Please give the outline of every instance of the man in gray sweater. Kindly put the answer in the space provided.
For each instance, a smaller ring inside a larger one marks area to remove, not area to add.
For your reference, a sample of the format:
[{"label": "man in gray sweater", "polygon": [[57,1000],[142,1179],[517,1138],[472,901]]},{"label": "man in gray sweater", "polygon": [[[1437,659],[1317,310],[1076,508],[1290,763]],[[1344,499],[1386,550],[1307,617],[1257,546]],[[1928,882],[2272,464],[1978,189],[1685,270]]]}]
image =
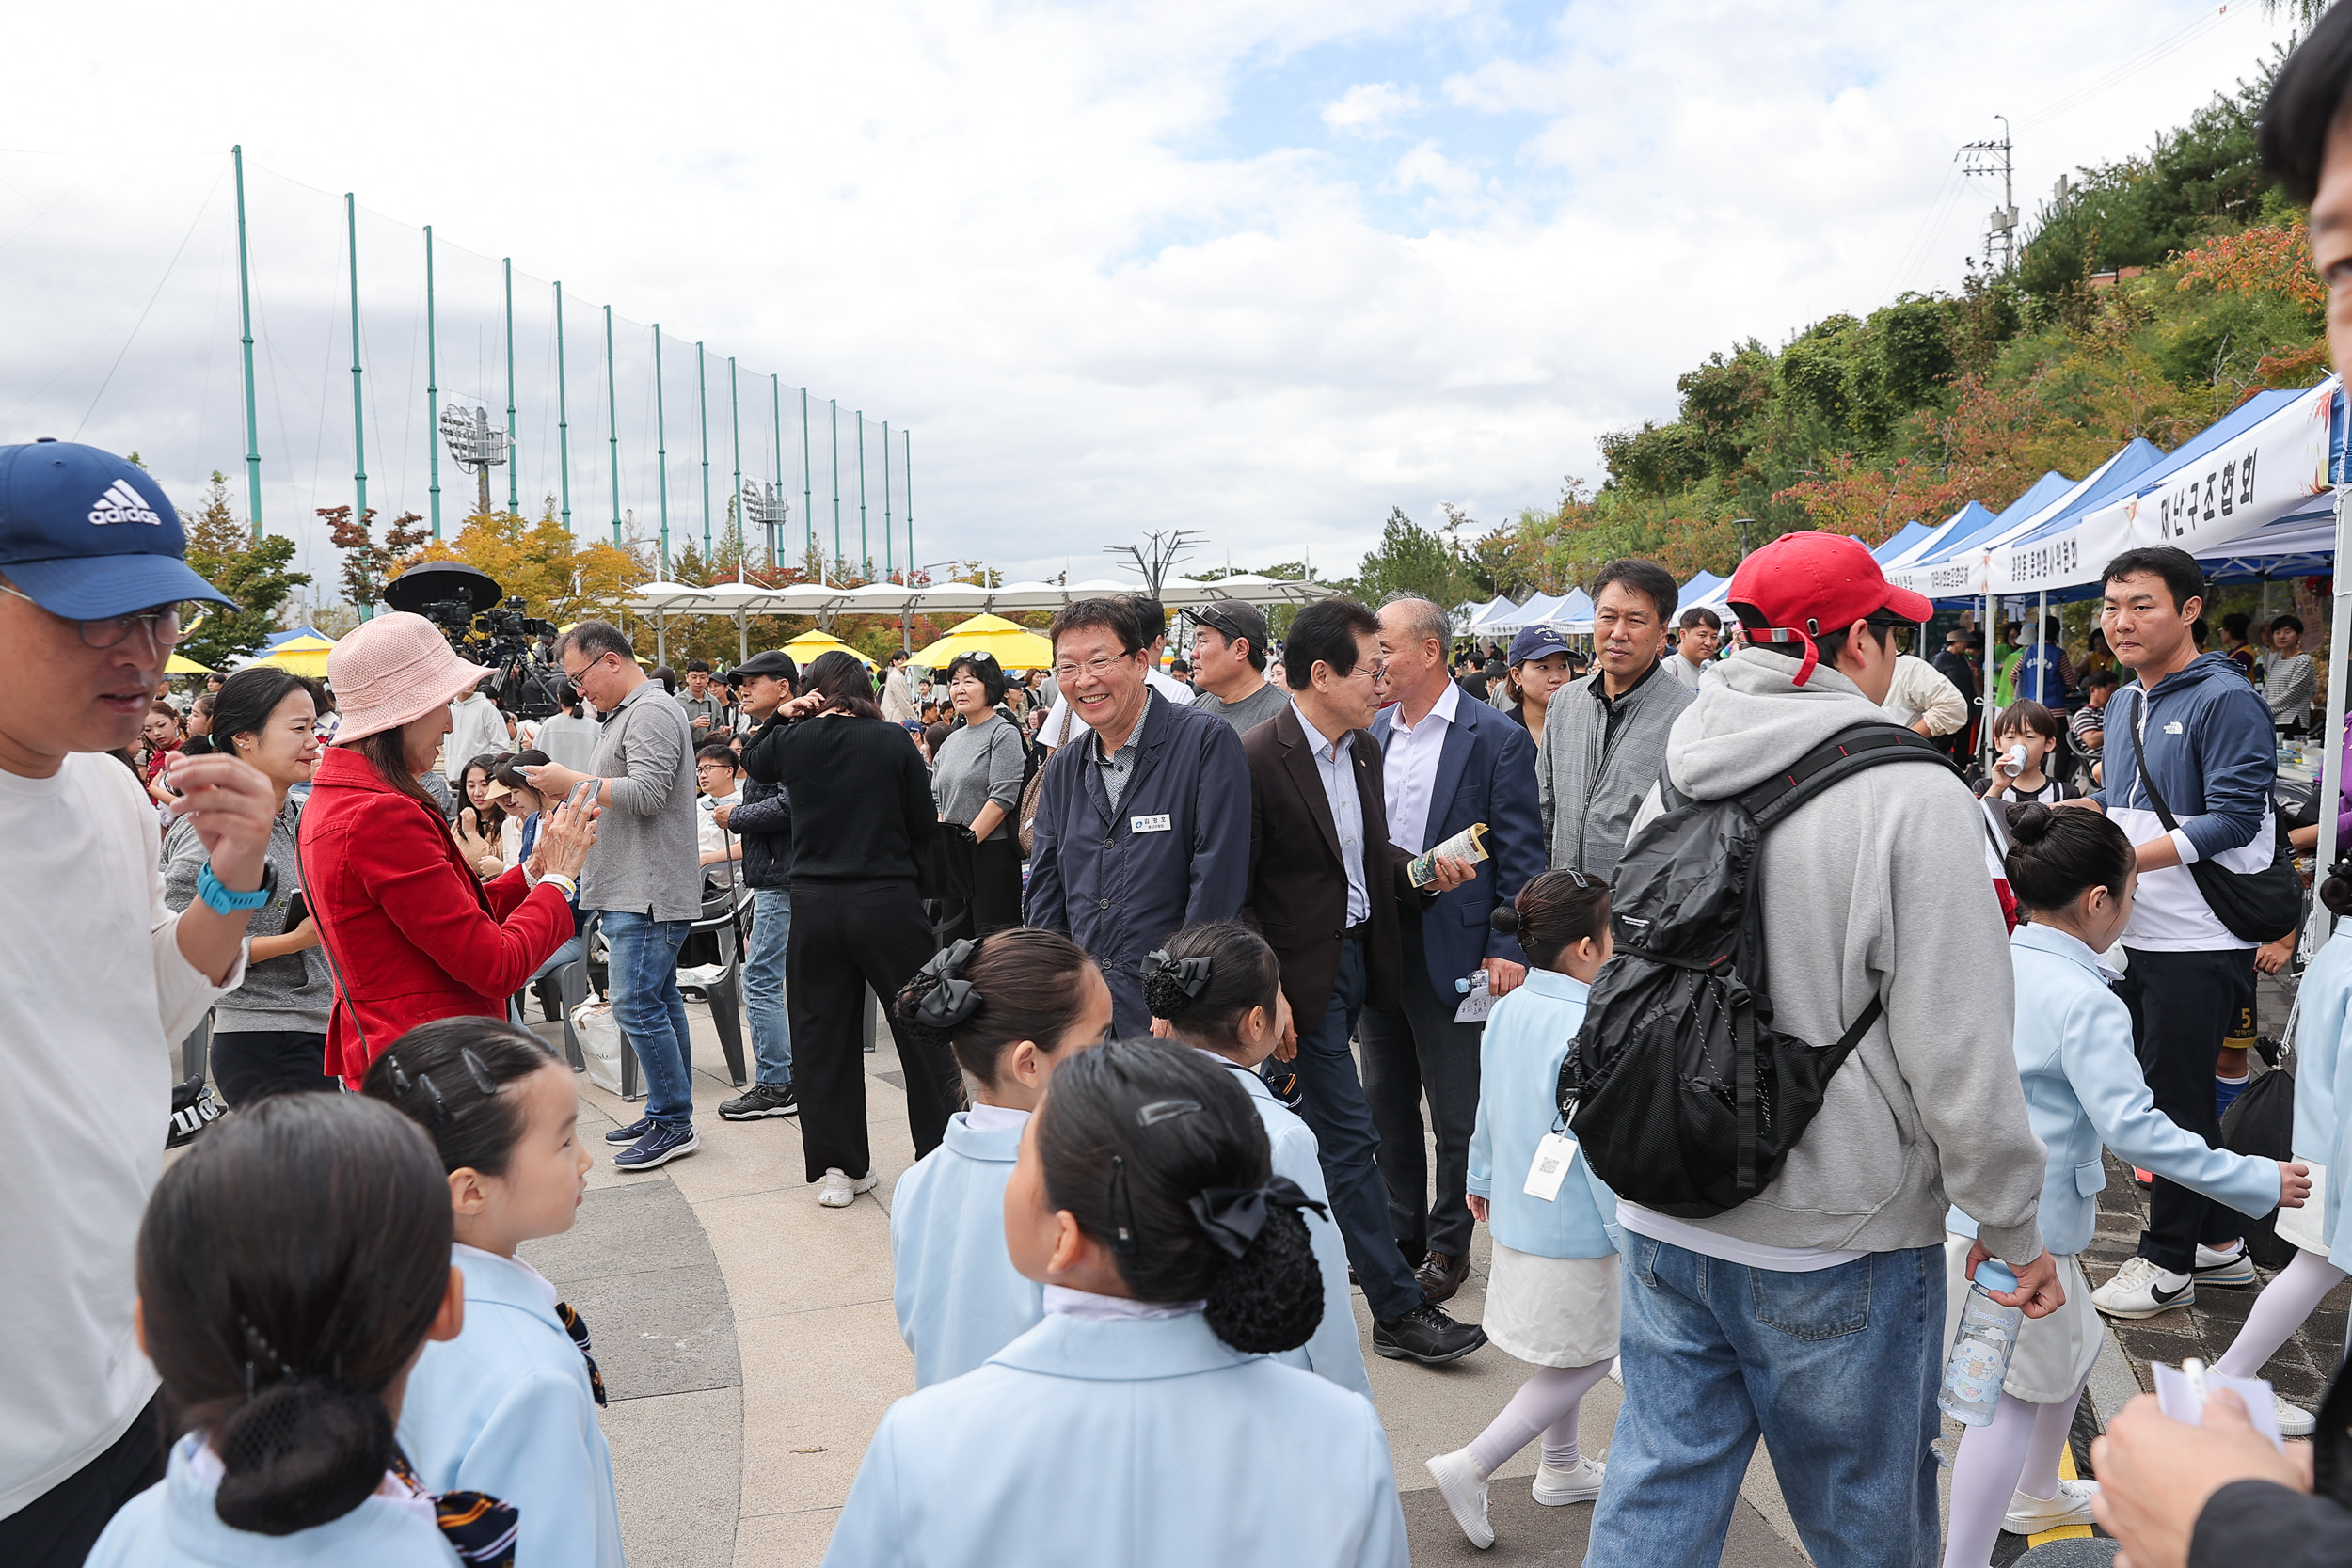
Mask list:
[{"label": "man in gray sweater", "polygon": [[594,760],[585,774],[554,763],[524,769],[534,788],[555,800],[584,781],[598,785],[605,811],[580,882],[580,909],[598,912],[609,951],[612,1013],[644,1071],[647,1093],[644,1118],[606,1134],[609,1142],[628,1144],[614,1157],[616,1166],[651,1169],[699,1148],[693,1126],[688,1022],[675,974],[677,952],[702,908],[692,741],[686,711],[639,668],[627,634],[609,622],[592,619],[577,624],[556,646],[566,677],[605,717]]},{"label": "man in gray sweater", "polygon": [[[2032,1132],[2011,1053],[2012,976],[2003,920],[1984,865],[1981,817],[1958,777],[1912,766],[1867,769],[1833,784],[1770,831],[1757,860],[1773,1025],[1809,1043],[1834,1041],[1876,995],[1885,1011],[1830,1081],[1820,1111],[1763,1194],[1712,1218],[1675,1218],[1621,1200],[1616,1217],[1627,1233],[1621,1364],[1627,1392],[1592,1528],[1588,1568],[1711,1561],[1722,1548],[1734,1497],[1759,1435],[1766,1443],[1793,1519],[1817,1568],[1884,1568],[1934,1562],[1939,1536],[1933,1439],[1945,1324],[1945,1218],[1952,1204],[1978,1220],[1982,1246],[2015,1268],[2021,1290],[2000,1300],[2042,1317],[2063,1300],[2036,1223],[2045,1153]],[[1727,595],[1751,644],[1721,665],[1672,729],[1665,773],[1684,796],[1715,800],[1751,788],[1847,727],[1878,721],[1897,654],[1894,630],[1928,618],[1926,601],[1887,584],[1865,547],[1840,535],[1788,535],[1744,561]]]},{"label": "man in gray sweater", "polygon": [[1596,669],[1589,677],[1561,688],[1551,698],[1537,762],[1539,794],[1552,868],[1582,870],[1605,879],[1612,876],[1640,805],[1659,780],[1669,729],[1692,700],[1693,692],[1660,667],[1677,596],[1677,585],[1664,568],[1647,561],[1619,560],[1604,565],[1594,581]]}]

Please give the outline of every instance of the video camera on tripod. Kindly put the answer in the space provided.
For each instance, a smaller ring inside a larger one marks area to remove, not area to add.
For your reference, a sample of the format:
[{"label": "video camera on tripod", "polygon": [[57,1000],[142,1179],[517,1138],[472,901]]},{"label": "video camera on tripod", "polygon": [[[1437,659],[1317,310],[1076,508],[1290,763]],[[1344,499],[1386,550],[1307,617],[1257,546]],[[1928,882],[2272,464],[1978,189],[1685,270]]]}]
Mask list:
[{"label": "video camera on tripod", "polygon": [[459,656],[496,672],[483,689],[516,717],[533,719],[549,717],[559,710],[557,692],[564,673],[547,654],[558,630],[551,623],[521,614],[522,597],[503,597],[499,581],[480,570],[455,562],[431,562],[408,569],[386,587],[383,599],[391,610],[420,614],[434,623]]}]

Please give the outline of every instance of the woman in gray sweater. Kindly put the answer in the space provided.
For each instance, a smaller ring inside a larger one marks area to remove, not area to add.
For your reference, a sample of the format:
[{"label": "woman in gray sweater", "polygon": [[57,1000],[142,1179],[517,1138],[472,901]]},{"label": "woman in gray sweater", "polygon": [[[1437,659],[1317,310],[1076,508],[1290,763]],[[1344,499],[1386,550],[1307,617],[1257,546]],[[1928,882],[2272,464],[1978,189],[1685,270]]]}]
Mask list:
[{"label": "woman in gray sweater", "polygon": [[967,826],[975,837],[973,895],[961,926],[946,934],[952,939],[1021,924],[1021,853],[1014,822],[1026,773],[1026,745],[1020,728],[996,710],[1008,688],[1005,672],[992,654],[977,652],[958,657],[948,667],[948,690],[958,721],[932,758],[932,787],[941,821]]},{"label": "woman in gray sweater", "polygon": [[[215,750],[235,755],[262,772],[276,791],[278,812],[265,858],[277,880],[270,902],[253,913],[244,983],[215,1003],[210,1055],[214,1079],[225,1101],[233,1109],[268,1093],[288,1089],[334,1090],[340,1084],[324,1069],[324,1051],[333,990],[314,925],[306,911],[290,923],[290,906],[304,884],[295,851],[300,802],[289,800],[289,789],[310,779],[318,755],[315,694],[308,682],[281,669],[255,667],[231,674],[215,698],[212,739]],[[163,853],[166,902],[175,911],[195,900],[198,878],[208,858],[190,818],[183,817],[167,834]]]}]

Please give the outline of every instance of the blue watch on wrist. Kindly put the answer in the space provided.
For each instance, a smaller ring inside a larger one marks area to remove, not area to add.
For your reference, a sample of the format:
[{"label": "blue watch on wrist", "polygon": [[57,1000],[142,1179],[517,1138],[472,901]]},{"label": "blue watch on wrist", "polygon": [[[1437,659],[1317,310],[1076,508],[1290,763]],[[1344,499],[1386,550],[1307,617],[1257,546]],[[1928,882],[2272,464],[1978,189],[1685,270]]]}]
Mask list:
[{"label": "blue watch on wrist", "polygon": [[276,868],[265,863],[261,886],[249,892],[233,892],[220,882],[208,862],[199,871],[197,883],[197,896],[211,910],[223,915],[251,911],[267,904],[276,891]]}]

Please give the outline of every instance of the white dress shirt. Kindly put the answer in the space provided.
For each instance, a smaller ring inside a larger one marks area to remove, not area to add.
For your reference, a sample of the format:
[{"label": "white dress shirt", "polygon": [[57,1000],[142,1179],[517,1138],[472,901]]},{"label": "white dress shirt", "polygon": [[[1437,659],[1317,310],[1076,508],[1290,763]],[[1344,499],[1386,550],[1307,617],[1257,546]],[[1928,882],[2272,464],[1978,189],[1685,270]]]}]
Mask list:
[{"label": "white dress shirt", "polygon": [[1417,856],[1427,848],[1435,784],[1443,746],[1454,722],[1461,689],[1450,680],[1431,709],[1416,726],[1405,723],[1401,704],[1394,711],[1391,736],[1385,748],[1384,779],[1390,836],[1392,843]]},{"label": "white dress shirt", "polygon": [[1363,813],[1351,758],[1354,731],[1344,732],[1336,742],[1327,739],[1294,699],[1292,706],[1312,752],[1341,845],[1341,854],[1347,879],[1346,924],[1351,927],[1369,920],[1369,904],[1365,869]]}]

